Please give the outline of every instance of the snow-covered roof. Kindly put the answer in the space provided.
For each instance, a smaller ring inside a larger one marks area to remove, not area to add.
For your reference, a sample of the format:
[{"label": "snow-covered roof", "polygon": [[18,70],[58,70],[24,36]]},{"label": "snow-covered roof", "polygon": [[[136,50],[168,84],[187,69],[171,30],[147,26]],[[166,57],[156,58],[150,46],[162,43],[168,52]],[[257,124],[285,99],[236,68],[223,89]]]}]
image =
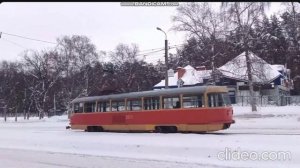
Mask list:
[{"label": "snow-covered roof", "polygon": [[[199,83],[203,83],[203,79],[208,78],[211,76],[211,70],[207,70],[197,71],[196,69],[189,65],[188,65],[183,68],[184,70],[185,68],[185,72],[181,79],[184,81],[184,85],[195,85]],[[176,72],[173,77],[169,77],[169,86],[177,86],[178,76],[178,72]],[[162,80],[162,81],[155,85],[154,88],[160,87],[164,87],[165,85],[165,80]]]},{"label": "snow-covered roof", "polygon": [[[279,76],[281,75],[277,67],[272,66],[251,52],[249,52],[249,58],[251,62],[251,66],[253,81],[256,82],[261,83],[265,83],[270,82],[275,79]],[[248,81],[247,68],[245,52],[242,53],[235,58],[217,69],[225,76],[230,78],[237,79],[245,81]]]},{"label": "snow-covered roof", "polygon": [[271,67],[279,71],[283,71],[284,69],[284,65],[276,64],[270,66],[273,66]]},{"label": "snow-covered roof", "polygon": [[290,73],[290,69],[285,68],[285,66],[283,65],[277,64],[275,64],[270,66],[273,66],[271,67],[277,70],[278,71],[280,71],[286,73]]},{"label": "snow-covered roof", "polygon": [[189,70],[195,70],[195,68],[191,67],[193,66],[188,65],[184,67],[184,69]]},{"label": "snow-covered roof", "polygon": [[[280,71],[285,67],[282,65],[271,65],[251,52],[249,52],[249,57],[251,62],[251,69],[253,73],[252,77],[254,82],[261,83],[267,83],[271,82],[281,75]],[[233,79],[238,80],[244,81],[248,81],[247,69],[245,52],[244,52],[233,59],[217,69],[221,72],[223,76]],[[188,65],[183,68],[185,72],[181,79],[184,81],[184,85],[195,85],[201,83],[203,83],[203,79],[207,79],[211,78],[212,70],[201,70],[197,71],[196,69],[189,65]],[[169,86],[177,86],[178,76],[178,72],[176,72],[173,77],[169,77]],[[165,87],[165,80],[161,81],[153,87],[155,88]]]}]

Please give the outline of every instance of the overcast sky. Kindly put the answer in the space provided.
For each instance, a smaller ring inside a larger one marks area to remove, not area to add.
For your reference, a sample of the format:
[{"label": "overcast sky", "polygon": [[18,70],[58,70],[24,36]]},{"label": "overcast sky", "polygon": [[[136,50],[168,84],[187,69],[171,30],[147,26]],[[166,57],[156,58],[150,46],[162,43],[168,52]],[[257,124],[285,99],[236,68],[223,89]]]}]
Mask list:
[{"label": "overcast sky", "polygon": [[[139,46],[140,50],[145,50],[164,47],[164,34],[155,29],[159,27],[166,31],[168,35],[169,45],[182,44],[185,40],[184,33],[180,33],[169,30],[172,26],[171,16],[176,14],[176,6],[162,7],[125,7],[116,2],[105,2],[85,3],[81,2],[71,3],[63,3],[43,2],[9,3],[0,3],[0,32],[8,33],[51,42],[56,42],[56,38],[66,35],[85,35],[91,39],[96,46],[98,50],[111,51],[120,43],[127,43],[125,44],[135,43]],[[40,50],[55,47],[53,44],[38,42],[2,34],[0,41],[0,60],[20,60],[22,51],[29,49]],[[163,51],[147,57],[151,62],[159,59],[163,59]],[[271,7],[267,14],[279,11],[280,3],[272,3]]]}]

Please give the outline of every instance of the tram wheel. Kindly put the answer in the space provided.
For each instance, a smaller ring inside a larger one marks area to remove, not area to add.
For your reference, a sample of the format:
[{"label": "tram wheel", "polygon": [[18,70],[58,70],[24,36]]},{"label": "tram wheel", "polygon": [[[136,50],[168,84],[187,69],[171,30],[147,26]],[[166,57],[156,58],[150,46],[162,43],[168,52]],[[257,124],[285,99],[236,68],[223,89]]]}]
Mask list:
[{"label": "tram wheel", "polygon": [[175,126],[172,126],[168,127],[168,129],[169,131],[167,132],[172,133],[177,133],[177,127]]},{"label": "tram wheel", "polygon": [[155,128],[155,132],[158,133],[164,133],[163,130],[164,129],[160,126],[156,126]]},{"label": "tram wheel", "polygon": [[88,126],[86,131],[89,132],[102,132],[103,130],[104,129],[100,126]]},{"label": "tram wheel", "polygon": [[104,131],[103,127],[99,126],[94,127],[96,128],[96,132],[100,132]]},{"label": "tram wheel", "polygon": [[177,131],[177,127],[175,126],[156,126],[155,128],[155,132],[158,133],[176,133]]},{"label": "tram wheel", "polygon": [[86,130],[88,132],[94,132],[94,127],[92,126],[88,126]]}]

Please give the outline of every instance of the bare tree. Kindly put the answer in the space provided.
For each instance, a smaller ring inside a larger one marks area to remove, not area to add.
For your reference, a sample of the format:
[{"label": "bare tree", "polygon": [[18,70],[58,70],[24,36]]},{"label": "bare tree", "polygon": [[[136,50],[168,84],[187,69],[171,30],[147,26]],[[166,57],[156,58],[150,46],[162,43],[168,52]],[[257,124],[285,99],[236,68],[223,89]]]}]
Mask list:
[{"label": "bare tree", "polygon": [[116,46],[115,51],[111,52],[110,55],[112,62],[117,65],[120,65],[126,62],[132,63],[136,61],[137,59],[137,55],[139,51],[139,49],[137,45],[135,44],[131,44],[131,46],[129,45],[120,43]]},{"label": "bare tree", "polygon": [[210,60],[212,69],[213,83],[215,83],[215,57],[221,53],[215,53],[215,47],[217,42],[217,38],[222,38],[224,34],[224,23],[221,17],[222,14],[217,12],[212,9],[208,2],[202,2],[200,3],[186,3],[182,5],[177,8],[177,15],[172,17],[172,19],[175,24],[173,29],[177,31],[183,31],[187,32],[189,36],[198,38],[200,42],[205,43],[210,42]]},{"label": "bare tree", "polygon": [[[64,65],[64,72],[65,84],[63,89],[66,94],[65,97],[65,105],[67,106],[71,99],[81,96],[87,96],[89,93],[89,87],[90,89],[89,82],[90,78],[89,73],[90,67],[96,62],[98,62],[99,56],[100,54],[104,54],[104,52],[97,52],[96,47],[87,36],[72,35],[71,37],[67,36],[57,39],[59,45],[57,46],[56,51],[60,54],[60,58]],[[83,79],[80,77],[76,78],[75,75],[81,72],[83,72]],[[75,91],[79,89],[79,92]]]},{"label": "bare tree", "polygon": [[0,66],[0,78],[2,79],[0,83],[0,95],[6,103],[7,111],[10,114],[15,114],[15,117],[17,117],[17,113],[20,107],[21,108],[23,104],[24,95],[23,97],[24,87],[24,83],[22,79],[23,79],[22,65],[18,62],[11,62],[3,61]]},{"label": "bare tree", "polygon": [[63,65],[61,64],[57,64],[58,53],[54,51],[45,51],[41,53],[35,51],[31,52],[27,51],[24,56],[24,64],[26,68],[25,73],[29,76],[31,76],[33,80],[29,88],[30,89],[35,106],[39,113],[39,119],[43,118],[48,109],[47,108],[46,106],[48,94],[50,90],[56,83],[61,76],[62,75]]},{"label": "bare tree", "polygon": [[256,101],[255,100],[253,86],[253,76],[252,65],[251,61],[249,57],[249,51],[251,47],[251,43],[254,39],[251,35],[251,30],[255,24],[261,20],[263,16],[265,7],[270,3],[260,2],[222,2],[222,8],[227,14],[223,13],[225,23],[227,23],[226,27],[229,28],[229,32],[234,32],[236,35],[237,45],[239,45],[245,52],[247,66],[247,70],[248,82],[250,94],[250,103],[253,111],[257,111]]},{"label": "bare tree", "polygon": [[113,63],[115,64],[117,69],[116,69],[118,73],[123,75],[118,76],[117,80],[121,82],[118,84],[120,92],[133,91],[131,90],[135,88],[132,88],[133,84],[138,76],[137,77],[138,70],[136,69],[138,65],[137,60],[137,55],[139,51],[138,46],[135,44],[131,44],[131,46],[126,44],[118,44],[114,51],[110,53],[111,58]]},{"label": "bare tree", "polygon": [[188,32],[189,36],[194,36],[198,37],[201,41],[205,41],[208,39],[205,37],[217,38],[215,37],[220,37],[221,34],[223,34],[223,22],[220,17],[221,13],[218,13],[212,9],[208,2],[202,2],[200,3],[186,3],[182,5],[180,5],[177,9],[177,15],[172,17],[172,19],[175,24],[173,28],[175,30]]}]

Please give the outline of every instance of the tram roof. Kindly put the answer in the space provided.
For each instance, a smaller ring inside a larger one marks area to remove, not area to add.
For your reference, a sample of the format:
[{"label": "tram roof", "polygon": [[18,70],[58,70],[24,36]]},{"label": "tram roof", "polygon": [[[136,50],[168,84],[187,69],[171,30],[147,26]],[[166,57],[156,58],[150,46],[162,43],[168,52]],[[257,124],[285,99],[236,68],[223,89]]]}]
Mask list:
[{"label": "tram roof", "polygon": [[149,97],[153,97],[163,95],[171,95],[169,96],[183,94],[203,93],[209,89],[220,88],[226,88],[223,86],[195,86],[193,87],[189,87],[175,88],[165,89],[155,90],[136,92],[131,92],[127,93],[115,94],[108,95],[96,96],[83,97],[74,99],[71,103],[88,102],[98,101],[105,100],[113,99],[114,100],[129,98],[134,98]]}]

